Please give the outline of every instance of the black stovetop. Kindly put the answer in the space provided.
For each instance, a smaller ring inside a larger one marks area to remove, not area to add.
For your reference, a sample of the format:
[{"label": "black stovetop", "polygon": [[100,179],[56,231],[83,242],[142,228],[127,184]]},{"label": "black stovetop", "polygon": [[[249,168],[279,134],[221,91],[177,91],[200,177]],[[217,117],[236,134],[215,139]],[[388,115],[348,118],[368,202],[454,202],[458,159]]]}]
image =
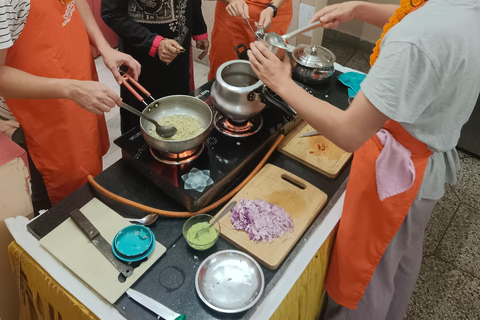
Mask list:
[{"label": "black stovetop", "polygon": [[[288,122],[281,111],[276,107],[267,105],[260,115],[263,120],[263,124],[259,131],[247,137],[237,137],[227,136],[214,127],[209,136],[205,141],[203,148],[199,156],[190,162],[182,164],[165,164],[154,158],[148,145],[145,141],[139,128],[134,128],[114,141],[122,150],[122,158],[150,180],[158,187],[192,212],[198,211],[217,197],[228,192],[238,179],[244,178],[245,174],[258,162],[281,132],[282,128]],[[210,97],[210,89],[213,82],[209,82],[191,94],[206,102],[211,107]]]}]

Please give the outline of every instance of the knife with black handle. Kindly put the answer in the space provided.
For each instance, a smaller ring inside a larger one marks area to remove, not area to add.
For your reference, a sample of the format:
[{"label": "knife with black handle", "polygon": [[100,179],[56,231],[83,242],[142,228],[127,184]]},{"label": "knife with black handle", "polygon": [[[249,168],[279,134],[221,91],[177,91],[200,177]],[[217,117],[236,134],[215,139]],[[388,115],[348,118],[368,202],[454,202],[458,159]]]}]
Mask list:
[{"label": "knife with black handle", "polygon": [[127,263],[119,260],[113,253],[111,244],[103,238],[98,230],[79,209],[74,209],[70,214],[70,216],[75,223],[79,228],[87,237],[102,253],[125,277],[129,277],[133,274],[134,268]]}]

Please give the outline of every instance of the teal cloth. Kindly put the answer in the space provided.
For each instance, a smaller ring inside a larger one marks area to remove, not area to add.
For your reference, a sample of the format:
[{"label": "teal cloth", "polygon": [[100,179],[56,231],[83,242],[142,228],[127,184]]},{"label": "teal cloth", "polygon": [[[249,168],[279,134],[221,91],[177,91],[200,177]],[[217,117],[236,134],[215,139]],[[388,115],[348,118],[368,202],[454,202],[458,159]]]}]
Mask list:
[{"label": "teal cloth", "polygon": [[365,79],[366,75],[366,74],[355,72],[347,72],[338,76],[338,80],[343,84],[348,87],[348,95],[352,98],[356,96],[356,95],[360,90],[360,86],[361,82]]}]

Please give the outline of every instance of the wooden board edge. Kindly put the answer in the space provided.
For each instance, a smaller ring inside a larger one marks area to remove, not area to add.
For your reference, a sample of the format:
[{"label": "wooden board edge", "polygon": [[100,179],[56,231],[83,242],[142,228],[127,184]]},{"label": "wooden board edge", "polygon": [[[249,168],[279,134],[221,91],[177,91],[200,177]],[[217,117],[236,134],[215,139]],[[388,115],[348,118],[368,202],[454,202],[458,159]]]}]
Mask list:
[{"label": "wooden board edge", "polygon": [[280,143],[277,147],[277,150],[282,151],[286,144],[288,144],[307,124],[303,119],[301,122],[290,131]]}]

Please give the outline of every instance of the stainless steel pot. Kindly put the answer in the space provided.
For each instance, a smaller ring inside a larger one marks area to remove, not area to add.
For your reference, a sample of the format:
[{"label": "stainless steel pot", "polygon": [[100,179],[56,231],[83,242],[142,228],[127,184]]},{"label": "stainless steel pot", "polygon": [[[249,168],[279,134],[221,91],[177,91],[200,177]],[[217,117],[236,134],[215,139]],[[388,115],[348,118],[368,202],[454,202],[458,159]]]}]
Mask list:
[{"label": "stainless steel pot", "polygon": [[226,117],[236,121],[249,120],[264,109],[267,101],[271,104],[279,108],[284,112],[287,119],[292,120],[296,112],[288,106],[274,98],[273,96],[254,72],[251,67],[249,61],[243,60],[232,60],[224,63],[217,69],[215,82],[213,83],[211,91],[211,100],[216,110]]},{"label": "stainless steel pot", "polygon": [[224,63],[217,69],[215,82],[213,83],[211,91],[211,99],[215,109],[228,118],[234,120],[248,120],[263,110],[266,104],[261,101],[260,93],[263,87],[263,83],[256,75],[252,69],[248,61],[242,60],[232,60]]},{"label": "stainless steel pot", "polygon": [[[193,150],[200,146],[207,138],[213,128],[213,113],[211,108],[203,101],[194,97],[186,95],[177,95],[167,96],[156,100],[151,96],[149,92],[134,80],[127,75],[123,75],[123,83],[132,93],[138,99],[147,105],[142,113],[157,121],[167,116],[178,115],[184,115],[193,117],[202,123],[204,131],[196,136],[185,140],[168,140],[154,137],[149,133],[152,128],[155,132],[155,125],[141,117],[140,121],[140,126],[142,135],[148,145],[157,150],[164,153],[182,153],[186,151]],[[126,82],[130,81],[146,95],[154,101],[149,104]]]},{"label": "stainless steel pot", "polygon": [[294,77],[301,82],[307,84],[317,84],[322,82],[334,74],[335,69],[334,64],[336,58],[333,52],[321,46],[309,45],[298,45],[292,52],[292,57],[291,61],[292,67],[292,72]]}]

